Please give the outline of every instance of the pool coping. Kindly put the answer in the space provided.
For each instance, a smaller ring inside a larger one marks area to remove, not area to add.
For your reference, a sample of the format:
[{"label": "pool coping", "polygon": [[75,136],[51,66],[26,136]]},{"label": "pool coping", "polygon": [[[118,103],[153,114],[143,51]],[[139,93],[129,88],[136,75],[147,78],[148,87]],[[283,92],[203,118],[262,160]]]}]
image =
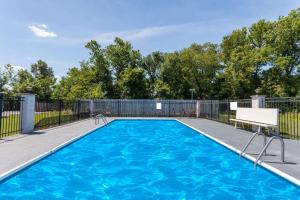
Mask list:
[{"label": "pool coping", "polygon": [[[214,137],[207,133],[184,122],[179,119],[175,119],[175,120],[184,125],[194,130],[200,134],[203,135],[208,138],[230,150],[238,155],[240,155],[241,153],[242,157],[243,157],[253,162],[255,162],[256,158],[248,154],[244,153],[243,153],[238,149]],[[260,166],[275,174],[284,179],[297,186],[300,187],[300,180],[278,169],[260,160],[256,163]]]},{"label": "pool coping", "polygon": [[[33,165],[46,157],[51,155],[63,148],[92,133],[97,130],[102,128],[115,121],[120,120],[139,120],[137,119],[146,120],[173,120],[178,122],[194,130],[200,134],[214,141],[235,153],[239,155],[241,152],[240,150],[214,137],[207,133],[184,122],[177,118],[113,118],[107,123],[87,131],[80,135],[68,140],[65,142],[55,147],[50,150],[35,157],[1,174],[0,175],[0,183],[7,179],[30,166]],[[262,161],[258,161],[258,165],[280,177],[299,187],[300,187],[300,180]],[[243,153],[242,156],[250,161],[254,162],[257,159],[249,154]]]}]

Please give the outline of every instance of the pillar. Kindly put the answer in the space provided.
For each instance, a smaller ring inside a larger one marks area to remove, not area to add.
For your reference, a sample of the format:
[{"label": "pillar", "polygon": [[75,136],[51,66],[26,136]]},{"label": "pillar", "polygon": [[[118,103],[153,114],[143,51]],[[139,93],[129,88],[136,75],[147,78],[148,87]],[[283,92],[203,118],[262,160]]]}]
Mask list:
[{"label": "pillar", "polygon": [[34,124],[35,106],[35,96],[34,94],[24,93],[25,94],[21,94],[22,100],[21,113],[21,117],[22,133],[29,133],[33,132],[34,128]]},{"label": "pillar", "polygon": [[252,108],[264,108],[265,106],[265,95],[253,95],[252,97],[251,95],[252,103]]},{"label": "pillar", "polygon": [[200,101],[197,101],[196,106],[196,117],[199,118],[200,116]]},{"label": "pillar", "polygon": [[92,117],[94,114],[94,100],[89,100],[89,104],[90,116]]}]

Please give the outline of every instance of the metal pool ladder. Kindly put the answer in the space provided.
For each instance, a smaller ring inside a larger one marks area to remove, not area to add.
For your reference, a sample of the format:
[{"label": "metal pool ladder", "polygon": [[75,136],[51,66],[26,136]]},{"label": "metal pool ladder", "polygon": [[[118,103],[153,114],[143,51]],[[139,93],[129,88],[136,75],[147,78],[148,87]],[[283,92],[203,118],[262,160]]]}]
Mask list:
[{"label": "metal pool ladder", "polygon": [[[249,141],[248,142],[242,150],[239,155],[241,157],[242,157],[246,150],[249,146],[255,137],[259,135],[263,135],[263,146],[264,148],[267,142],[267,139],[265,134],[263,132],[262,134],[261,127],[260,125],[258,128],[258,131],[254,133],[253,134]],[[262,152],[264,153],[265,154],[266,154],[266,150]]]},{"label": "metal pool ladder", "polygon": [[265,155],[266,155],[266,151],[270,144],[276,139],[280,141],[281,145],[281,162],[284,163],[285,159],[284,160],[285,152],[285,144],[283,138],[278,135],[278,133],[276,134],[272,134],[272,136],[267,143],[267,139],[266,134],[261,132],[261,128],[259,125],[258,130],[258,131],[254,133],[248,142],[240,153],[240,157],[242,157],[246,150],[249,146],[250,144],[257,135],[263,135],[264,139],[263,140],[263,148],[254,162],[254,167],[256,168],[258,162],[264,154]]},{"label": "metal pool ladder", "polygon": [[278,139],[280,141],[281,145],[281,162],[284,163],[285,147],[284,140],[282,139],[283,138],[277,135],[274,135],[274,137],[273,135],[264,147],[257,158],[254,162],[254,165],[255,169],[259,160],[262,156],[263,154],[272,142],[273,140]]},{"label": "metal pool ladder", "polygon": [[107,124],[108,122],[106,117],[102,114],[99,114],[95,116],[95,124],[99,124],[100,122],[100,118],[102,120],[104,124]]}]

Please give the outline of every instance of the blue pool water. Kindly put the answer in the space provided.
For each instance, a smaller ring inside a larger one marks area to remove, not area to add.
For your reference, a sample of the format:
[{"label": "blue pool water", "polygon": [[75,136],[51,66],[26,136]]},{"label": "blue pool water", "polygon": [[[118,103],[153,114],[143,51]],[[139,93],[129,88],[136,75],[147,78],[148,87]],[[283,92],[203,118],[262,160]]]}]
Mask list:
[{"label": "blue pool water", "polygon": [[140,200],[151,199],[238,199],[300,199],[300,188],[261,168],[254,170],[252,163],[244,159],[239,159],[237,155],[220,145],[180,123],[172,120],[117,120],[98,130],[44,159],[0,184],[0,199],[7,199],[114,199],[118,200],[127,199],[136,199]]}]

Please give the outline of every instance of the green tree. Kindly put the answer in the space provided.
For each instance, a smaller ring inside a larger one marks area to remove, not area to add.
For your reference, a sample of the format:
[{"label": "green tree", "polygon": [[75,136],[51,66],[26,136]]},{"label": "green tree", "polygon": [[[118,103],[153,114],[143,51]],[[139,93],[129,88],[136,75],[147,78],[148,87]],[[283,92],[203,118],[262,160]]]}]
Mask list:
[{"label": "green tree", "polygon": [[27,92],[29,87],[30,88],[31,88],[33,93],[36,94],[37,98],[44,99],[48,99],[51,97],[54,85],[56,81],[55,77],[54,76],[53,69],[47,65],[48,64],[41,60],[38,60],[37,63],[32,64],[31,67],[31,73],[27,70],[19,70],[19,71],[16,76],[15,81],[13,84],[13,90],[18,93]]},{"label": "green tree", "polygon": [[287,17],[280,17],[279,20],[274,23],[273,29],[270,35],[270,39],[269,44],[272,48],[272,54],[271,67],[264,73],[262,86],[264,93],[269,95],[284,96],[294,96],[298,94],[300,89],[299,83],[299,73],[298,69],[300,64],[300,7],[296,10],[292,10]]},{"label": "green tree", "polygon": [[261,80],[262,72],[266,70],[265,69],[267,66],[271,64],[271,54],[272,48],[269,44],[270,39],[271,41],[271,36],[270,36],[273,29],[274,24],[270,22],[268,22],[264,20],[259,20],[258,22],[252,25],[249,29],[249,36],[250,44],[252,48],[253,56],[252,60],[254,67],[253,80],[254,88],[260,88],[261,86]]},{"label": "green tree", "polygon": [[183,75],[187,75],[182,77],[189,83],[189,87],[195,89],[197,93],[194,95],[204,99],[213,98],[213,91],[217,73],[221,68],[220,63],[220,59],[218,45],[210,43],[207,43],[202,45],[197,44],[193,44],[188,48],[183,50],[180,54],[182,65],[184,71]]},{"label": "green tree", "polygon": [[91,79],[91,84],[99,84],[99,87],[103,88],[103,90],[105,97],[110,98],[114,97],[113,84],[112,79],[112,75],[109,67],[109,63],[105,55],[105,50],[100,48],[102,47],[96,42],[97,41],[92,40],[86,44],[85,47],[89,49],[90,51],[89,65],[91,66],[91,70],[94,70],[94,77],[95,78]]},{"label": "green tree", "polygon": [[55,88],[52,97],[55,99],[64,99],[68,100],[85,99],[96,99],[103,98],[104,96],[102,85],[94,81],[95,77],[95,72],[94,68],[90,66],[87,62],[81,62],[81,67],[79,68],[74,67],[70,69],[69,70],[66,76],[62,78]]},{"label": "green tree", "polygon": [[7,85],[8,81],[8,77],[6,72],[0,68],[0,92],[5,92],[6,90],[5,86]]},{"label": "green tree", "polygon": [[[114,81],[116,84],[120,78],[122,74],[122,72],[131,67],[131,68],[140,67],[141,65],[142,57],[139,51],[138,50],[134,50],[132,46],[129,42],[125,41],[124,41],[120,38],[116,37],[114,43],[107,46],[106,51],[107,58],[109,62],[111,68],[113,72]],[[116,99],[117,98],[121,98],[122,91],[120,91],[121,87],[115,87],[115,91],[114,89]]]},{"label": "green tree", "polygon": [[125,41],[124,41],[120,38],[116,37],[113,44],[108,45],[106,49],[107,56],[112,67],[115,73],[114,75],[118,81],[121,72],[130,67],[134,68],[140,66],[142,57],[141,56],[140,52],[138,50],[134,50],[132,46],[129,42]]},{"label": "green tree", "polygon": [[0,92],[4,92],[9,95],[13,95],[12,85],[14,84],[16,77],[17,69],[13,66],[10,64],[6,64],[2,69],[0,66]]},{"label": "green tree", "polygon": [[158,93],[162,94],[166,94],[168,96],[158,96],[161,98],[169,98],[180,99],[189,98],[190,94],[189,90],[191,86],[190,82],[186,79],[188,71],[184,70],[183,65],[180,54],[179,52],[175,52],[173,53],[169,53],[165,54],[164,62],[161,67],[161,73],[159,79],[160,81],[156,84],[156,88],[160,91]]},{"label": "green tree", "polygon": [[118,79],[117,83],[117,87],[121,89],[119,90],[122,91],[121,98],[136,99],[147,98],[149,97],[149,93],[147,90],[147,82],[145,77],[145,73],[144,69],[135,67],[136,68],[130,67],[129,67],[121,73],[121,75],[120,79]]},{"label": "green tree", "polygon": [[155,88],[155,84],[158,79],[160,75],[160,72],[161,66],[164,61],[164,57],[163,53],[157,51],[150,54],[143,58],[142,66],[145,71],[147,80],[148,80],[148,87],[150,91],[150,95],[152,99],[153,98],[157,96],[157,94]]},{"label": "green tree", "polygon": [[33,76],[34,81],[33,82],[33,89],[32,87],[33,92],[37,95],[38,98],[44,99],[48,99],[51,97],[52,93],[53,87],[56,81],[53,71],[53,69],[47,65],[47,63],[41,60],[38,60],[37,63],[32,64],[31,67],[31,72]]},{"label": "green tree", "polygon": [[27,92],[30,87],[32,90],[34,83],[34,78],[32,74],[27,70],[26,69],[22,69],[17,72],[17,73],[15,81],[12,86],[13,88],[14,93],[22,93]]},{"label": "green tree", "polygon": [[254,59],[256,59],[257,51],[251,41],[249,37],[247,28],[242,28],[234,31],[229,35],[224,38],[221,45],[224,68],[224,72],[223,76],[225,81],[222,85],[223,90],[228,94],[227,98],[249,98],[249,96],[253,94],[259,83],[259,75],[258,75],[261,71],[261,64]]}]

